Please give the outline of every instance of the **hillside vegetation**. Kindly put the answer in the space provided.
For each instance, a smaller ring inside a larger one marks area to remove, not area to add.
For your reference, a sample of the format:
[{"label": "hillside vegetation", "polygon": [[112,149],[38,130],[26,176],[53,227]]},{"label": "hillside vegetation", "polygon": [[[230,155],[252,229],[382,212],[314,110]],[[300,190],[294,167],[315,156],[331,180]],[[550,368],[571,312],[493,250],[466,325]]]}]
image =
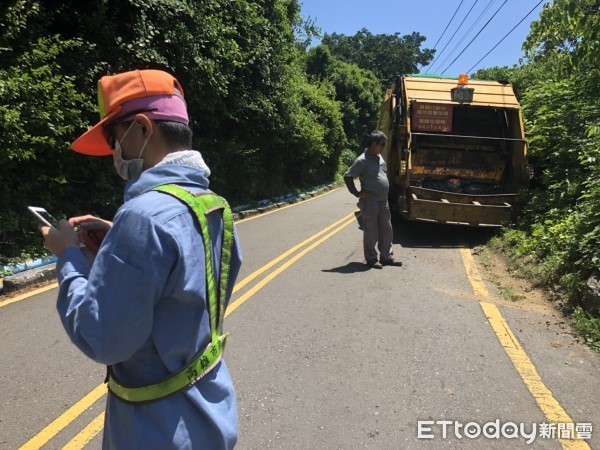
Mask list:
[{"label": "hillside vegetation", "polygon": [[526,204],[516,228],[505,230],[501,244],[518,264],[523,274],[533,280],[536,284],[562,291],[576,304],[580,302],[585,283],[592,277],[600,277],[600,40],[600,14],[598,2],[586,1],[558,0],[545,6],[538,20],[533,22],[530,33],[523,47],[527,56],[527,62],[519,66],[481,70],[475,74],[480,79],[506,79],[512,82],[523,108],[529,147],[529,160],[535,166],[536,175],[532,188],[526,194]]},{"label": "hillside vegetation", "polygon": [[[1,264],[43,252],[34,222],[24,210],[28,204],[42,205],[54,213],[67,216],[91,213],[111,218],[121,201],[122,183],[114,173],[111,158],[88,158],[68,150],[69,143],[99,117],[94,103],[96,82],[102,75],[140,68],[159,68],[174,73],[184,87],[194,133],[194,147],[202,152],[212,170],[211,187],[234,203],[250,201],[333,180],[364,146],[364,136],[376,126],[379,104],[390,81],[397,73],[414,73],[431,61],[435,51],[421,48],[425,37],[417,34],[374,35],[364,28],[352,36],[325,34],[317,47],[310,44],[318,32],[314,23],[302,19],[298,0],[121,0],[59,1],[11,0],[0,4],[0,246]],[[494,67],[476,72],[475,78],[510,80],[522,104],[529,147],[529,159],[537,171],[532,188],[524,193],[525,205],[518,225],[504,232],[499,242],[526,275],[540,285],[565,292],[576,306],[580,302],[586,281],[600,276],[600,22],[597,0],[557,0],[546,5],[524,44],[525,62],[512,67]],[[586,315],[586,326],[600,327]]]},{"label": "hillside vegetation", "polygon": [[[291,190],[334,180],[343,151],[345,161],[357,154],[366,134],[376,126],[378,108],[383,92],[379,79],[371,71],[331,54],[320,60],[321,50],[308,48],[317,30],[312,23],[302,19],[297,0],[209,0],[190,1],[168,0],[11,0],[0,3],[0,225],[0,263],[43,252],[33,218],[26,212],[26,205],[40,205],[57,215],[69,216],[90,213],[111,218],[122,199],[122,181],[115,176],[111,158],[93,158],[80,155],[68,149],[70,143],[99,117],[95,102],[97,81],[102,75],[143,68],[157,68],[174,73],[184,88],[194,135],[194,148],[201,151],[212,170],[211,187],[234,203],[284,194]],[[405,70],[416,71],[416,63],[427,63],[429,53],[418,49],[424,39],[414,32],[408,40],[399,35],[370,37],[389,41],[389,49],[409,56]]]}]

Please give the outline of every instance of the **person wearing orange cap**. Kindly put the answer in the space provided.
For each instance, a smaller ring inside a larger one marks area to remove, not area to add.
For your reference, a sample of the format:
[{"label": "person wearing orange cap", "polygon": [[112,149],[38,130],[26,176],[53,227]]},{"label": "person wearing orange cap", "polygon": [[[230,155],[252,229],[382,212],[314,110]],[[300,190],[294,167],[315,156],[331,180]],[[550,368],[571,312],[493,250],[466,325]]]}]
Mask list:
[{"label": "person wearing orange cap", "polygon": [[[109,367],[103,449],[232,449],[237,441],[237,406],[231,379],[222,354],[227,334],[222,333],[223,318],[241,263],[241,252],[227,203],[208,189],[210,171],[199,152],[191,150],[192,138],[183,90],[176,79],[166,72],[155,70],[136,70],[100,79],[98,86],[100,121],[71,145],[74,151],[93,156],[112,155],[117,173],[126,180],[125,203],[118,209],[113,223],[90,216],[76,217],[60,223],[58,228],[40,226],[47,248],[58,256],[57,269],[60,286],[57,307],[63,325],[73,343],[90,358]],[[80,239],[97,254],[90,269],[80,247]],[[94,231],[107,232],[102,242],[91,238]]]}]

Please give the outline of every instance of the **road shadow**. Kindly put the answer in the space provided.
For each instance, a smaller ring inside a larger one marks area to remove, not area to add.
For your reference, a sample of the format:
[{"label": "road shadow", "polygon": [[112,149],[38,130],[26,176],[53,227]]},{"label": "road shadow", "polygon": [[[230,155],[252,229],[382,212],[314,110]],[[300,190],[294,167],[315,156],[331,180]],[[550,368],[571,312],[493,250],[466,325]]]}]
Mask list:
[{"label": "road shadow", "polygon": [[501,228],[473,227],[413,221],[409,221],[402,219],[394,218],[393,223],[393,242],[407,248],[459,248],[467,246],[472,247],[485,244],[494,236],[500,233]]},{"label": "road shadow", "polygon": [[330,269],[323,269],[322,272],[336,273],[349,274],[361,272],[365,272],[372,269],[364,263],[354,261],[342,266],[337,267]]}]

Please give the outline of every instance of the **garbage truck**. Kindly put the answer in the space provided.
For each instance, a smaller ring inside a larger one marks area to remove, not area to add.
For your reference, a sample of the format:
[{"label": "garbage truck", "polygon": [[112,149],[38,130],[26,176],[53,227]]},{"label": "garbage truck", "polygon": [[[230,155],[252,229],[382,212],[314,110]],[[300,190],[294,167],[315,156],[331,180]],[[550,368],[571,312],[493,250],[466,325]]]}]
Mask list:
[{"label": "garbage truck", "polygon": [[377,128],[387,135],[387,144],[382,154],[387,164],[390,187],[390,207],[405,219],[482,227],[487,226],[504,226],[515,219],[519,209],[519,191],[529,184],[529,169],[526,158],[527,150],[521,108],[510,84],[496,81],[469,80],[467,74],[456,77],[425,75],[399,75],[386,93],[382,104]]}]

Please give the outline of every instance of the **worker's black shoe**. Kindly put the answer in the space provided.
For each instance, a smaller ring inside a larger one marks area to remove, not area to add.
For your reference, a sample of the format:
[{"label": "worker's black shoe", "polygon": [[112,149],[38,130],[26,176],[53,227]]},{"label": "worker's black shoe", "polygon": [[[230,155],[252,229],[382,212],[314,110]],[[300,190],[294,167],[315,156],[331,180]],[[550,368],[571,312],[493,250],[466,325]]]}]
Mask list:
[{"label": "worker's black shoe", "polygon": [[380,269],[382,269],[382,265],[379,261],[375,260],[371,260],[373,261],[367,261],[367,265],[371,268]]},{"label": "worker's black shoe", "polygon": [[401,267],[403,262],[395,260],[392,258],[385,260],[381,260],[381,265],[384,266],[392,266]]}]

